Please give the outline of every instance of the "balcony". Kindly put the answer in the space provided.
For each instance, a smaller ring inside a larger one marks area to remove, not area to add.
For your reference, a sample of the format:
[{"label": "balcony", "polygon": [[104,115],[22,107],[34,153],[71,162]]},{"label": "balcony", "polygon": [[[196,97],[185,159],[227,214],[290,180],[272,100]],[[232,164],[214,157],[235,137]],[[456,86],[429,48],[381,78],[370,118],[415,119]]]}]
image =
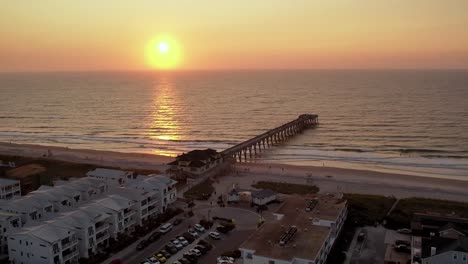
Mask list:
[{"label": "balcony", "polygon": [[96,226],[96,233],[99,233],[108,229],[109,228],[109,224],[105,223],[106,224],[102,224],[98,226],[97,224]]},{"label": "balcony", "polygon": [[124,209],[124,218],[127,218],[135,214],[136,213],[135,211],[130,209],[126,209],[125,211]]},{"label": "balcony", "polygon": [[78,244],[78,240],[76,238],[75,240],[69,241],[64,243],[63,241],[62,244],[62,251],[63,251],[69,248],[74,245]]},{"label": "balcony", "polygon": [[71,251],[68,253],[62,253],[63,255],[63,262],[65,262],[76,257],[78,257],[79,253],[79,252],[75,247],[75,250]]},{"label": "balcony", "polygon": [[107,239],[111,236],[110,235],[107,231],[106,233],[101,234],[103,235],[96,236],[96,244],[98,244]]}]

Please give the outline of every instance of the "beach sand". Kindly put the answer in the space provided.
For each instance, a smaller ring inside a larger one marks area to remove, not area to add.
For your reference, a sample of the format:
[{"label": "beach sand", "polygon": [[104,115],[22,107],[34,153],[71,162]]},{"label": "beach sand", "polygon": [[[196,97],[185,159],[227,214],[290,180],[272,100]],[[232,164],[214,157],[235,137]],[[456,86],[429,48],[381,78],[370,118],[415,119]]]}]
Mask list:
[{"label": "beach sand", "polygon": [[172,157],[150,154],[130,153],[126,153],[107,151],[80,149],[74,149],[63,147],[20,144],[4,143],[0,143],[0,154],[12,156],[18,156],[36,158],[43,158],[78,163],[94,164],[101,166],[105,166],[136,169],[165,171],[167,168],[167,164],[175,159]]},{"label": "beach sand", "polygon": [[418,197],[460,201],[468,201],[468,181],[452,179],[441,178],[407,175],[363,170],[347,169],[327,167],[298,166],[277,164],[251,163],[240,163],[235,165],[235,169],[231,177],[220,178],[216,185],[217,190],[222,193],[226,192],[236,185],[240,188],[251,189],[251,185],[258,181],[275,181],[302,184],[313,184],[320,188],[320,193],[330,193],[335,192],[368,194],[389,196],[393,196],[397,198]]},{"label": "beach sand", "polygon": [[[221,177],[215,187],[221,192],[226,192],[235,184],[242,188],[251,188],[251,184],[257,181],[277,181],[304,184],[313,184],[319,187],[321,192],[338,192],[372,194],[390,196],[394,196],[398,198],[411,197],[420,197],[464,201],[468,201],[468,180],[444,178],[442,174],[439,178],[389,173],[366,170],[346,169],[322,166],[318,167],[310,166],[300,166],[277,164],[253,163],[237,163],[230,177]],[[163,172],[168,168],[167,163],[173,161],[172,157],[148,154],[126,153],[107,151],[103,151],[34,145],[20,144],[0,143],[0,154],[6,155],[39,158],[45,158],[70,162],[125,168],[158,170]]]}]

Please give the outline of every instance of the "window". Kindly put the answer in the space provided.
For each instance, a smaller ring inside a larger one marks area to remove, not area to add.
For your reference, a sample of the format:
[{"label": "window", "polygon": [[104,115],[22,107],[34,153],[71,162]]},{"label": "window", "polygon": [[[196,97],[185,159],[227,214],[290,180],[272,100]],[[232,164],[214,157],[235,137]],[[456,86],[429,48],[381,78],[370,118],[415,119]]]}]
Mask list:
[{"label": "window", "polygon": [[467,261],[467,259],[466,255],[463,255],[463,261]]},{"label": "window", "polygon": [[453,256],[453,259],[456,260],[457,260],[457,256],[456,252]]},{"label": "window", "polygon": [[246,256],[247,259],[252,259],[252,253],[247,253]]},{"label": "window", "polygon": [[268,264],[275,264],[275,261],[271,260],[269,260]]}]

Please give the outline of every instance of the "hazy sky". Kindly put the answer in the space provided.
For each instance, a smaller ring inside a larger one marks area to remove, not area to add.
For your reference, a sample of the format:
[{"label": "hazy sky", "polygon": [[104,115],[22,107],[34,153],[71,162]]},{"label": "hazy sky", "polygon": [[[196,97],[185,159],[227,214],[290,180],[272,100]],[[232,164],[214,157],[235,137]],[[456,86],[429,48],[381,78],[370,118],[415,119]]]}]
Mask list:
[{"label": "hazy sky", "polygon": [[180,69],[283,68],[468,68],[468,0],[209,0],[141,0],[129,1],[107,0],[14,0],[0,2],[0,71],[99,70],[149,69],[144,49],[152,39],[162,34],[169,36],[177,42],[181,52]]}]

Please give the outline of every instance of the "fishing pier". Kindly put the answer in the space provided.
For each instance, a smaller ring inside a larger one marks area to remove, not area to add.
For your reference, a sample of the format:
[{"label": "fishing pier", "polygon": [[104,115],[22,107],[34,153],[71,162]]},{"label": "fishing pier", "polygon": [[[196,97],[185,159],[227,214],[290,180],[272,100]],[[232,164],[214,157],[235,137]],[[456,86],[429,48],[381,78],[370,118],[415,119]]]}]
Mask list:
[{"label": "fishing pier", "polygon": [[302,114],[296,119],[292,121],[270,130],[264,133],[227,149],[221,152],[222,156],[227,157],[231,157],[234,161],[245,162],[249,159],[253,158],[264,149],[268,148],[273,145],[283,142],[308,128],[315,128],[318,124],[318,115],[310,114]]}]

